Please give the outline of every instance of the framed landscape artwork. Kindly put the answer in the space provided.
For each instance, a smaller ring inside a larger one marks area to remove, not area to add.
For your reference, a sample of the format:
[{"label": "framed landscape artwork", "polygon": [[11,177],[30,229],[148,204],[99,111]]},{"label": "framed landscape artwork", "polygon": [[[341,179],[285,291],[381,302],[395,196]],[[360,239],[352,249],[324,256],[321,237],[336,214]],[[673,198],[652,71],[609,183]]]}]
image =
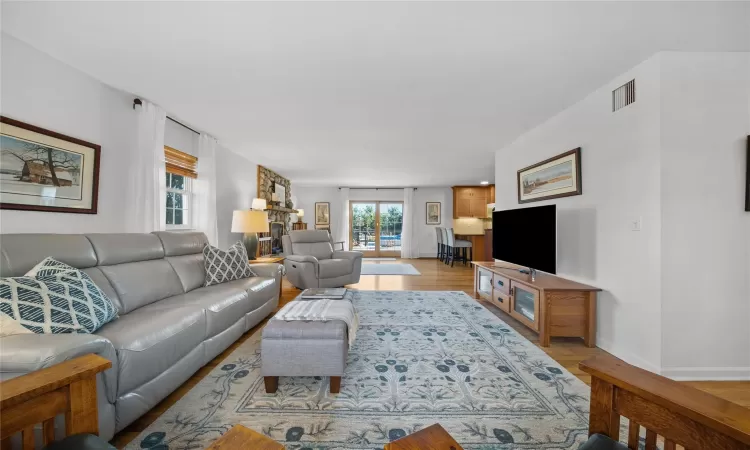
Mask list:
[{"label": "framed landscape artwork", "polygon": [[9,209],[92,214],[97,214],[98,179],[100,152],[100,146],[5,117],[0,117],[0,208]]},{"label": "framed landscape artwork", "polygon": [[518,203],[525,203],[582,194],[581,157],[581,149],[577,148],[520,170],[517,173]]},{"label": "framed landscape artwork", "polygon": [[426,225],[441,225],[441,202],[426,202]]},{"label": "framed landscape artwork", "polygon": [[330,226],[330,202],[315,202],[315,223],[316,227],[320,225]]}]

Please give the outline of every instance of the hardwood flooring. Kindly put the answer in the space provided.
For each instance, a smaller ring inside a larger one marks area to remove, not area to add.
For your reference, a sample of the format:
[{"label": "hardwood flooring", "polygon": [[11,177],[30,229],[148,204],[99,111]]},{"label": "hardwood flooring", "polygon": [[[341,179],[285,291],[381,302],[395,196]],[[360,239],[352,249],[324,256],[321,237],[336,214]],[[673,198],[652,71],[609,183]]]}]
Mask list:
[{"label": "hardwood flooring", "polygon": [[[461,265],[450,267],[434,259],[373,262],[367,263],[410,263],[420,272],[422,276],[406,276],[390,275],[362,276],[360,283],[349,287],[367,290],[438,290],[463,291],[473,296],[473,272],[470,267]],[[242,343],[266,324],[264,320],[196,373],[178,389],[143,416],[116,435],[111,443],[121,449],[182,397]],[[601,349],[585,347],[582,340],[577,338],[553,338],[551,347],[541,349],[585,383],[590,384],[590,377],[578,369],[578,363],[591,356],[608,353]],[[750,408],[750,382],[687,382],[686,384]],[[487,308],[530,341],[538,346],[539,342],[537,335],[511,317],[489,303],[481,301]],[[300,292],[285,280],[282,287],[282,295],[280,306],[294,299]]]}]

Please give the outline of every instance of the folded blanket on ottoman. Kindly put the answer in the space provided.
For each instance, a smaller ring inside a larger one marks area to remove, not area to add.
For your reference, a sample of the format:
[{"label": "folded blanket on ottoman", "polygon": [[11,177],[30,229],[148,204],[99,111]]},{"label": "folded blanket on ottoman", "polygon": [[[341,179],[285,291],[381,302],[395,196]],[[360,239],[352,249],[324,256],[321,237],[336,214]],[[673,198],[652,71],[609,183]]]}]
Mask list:
[{"label": "folded blanket on ottoman", "polygon": [[292,321],[296,320],[305,321],[325,321],[340,320],[347,324],[348,331],[348,341],[350,349],[355,341],[357,331],[359,324],[359,319],[351,301],[346,300],[324,299],[315,300],[293,301],[283,306],[273,318],[277,320]]}]

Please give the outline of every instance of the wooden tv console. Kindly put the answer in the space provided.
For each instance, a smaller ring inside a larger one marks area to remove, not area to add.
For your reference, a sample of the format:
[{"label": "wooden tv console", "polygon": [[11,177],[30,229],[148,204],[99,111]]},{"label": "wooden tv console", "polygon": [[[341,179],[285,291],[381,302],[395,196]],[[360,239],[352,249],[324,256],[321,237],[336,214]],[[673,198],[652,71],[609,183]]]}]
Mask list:
[{"label": "wooden tv console", "polygon": [[538,333],[541,347],[549,347],[551,337],[582,337],[587,347],[595,347],[596,325],[596,295],[601,289],[549,274],[538,272],[533,282],[530,275],[519,272],[523,267],[499,261],[497,262],[472,262],[474,269],[474,289],[475,297],[485,299]]}]

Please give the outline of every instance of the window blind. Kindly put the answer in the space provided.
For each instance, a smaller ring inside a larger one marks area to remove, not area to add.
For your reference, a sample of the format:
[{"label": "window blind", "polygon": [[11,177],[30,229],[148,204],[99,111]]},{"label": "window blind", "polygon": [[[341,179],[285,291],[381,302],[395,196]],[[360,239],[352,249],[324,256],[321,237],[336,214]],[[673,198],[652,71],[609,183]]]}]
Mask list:
[{"label": "window blind", "polygon": [[197,178],[197,174],[196,169],[198,158],[186,153],[168,146],[164,146],[166,169],[167,172],[192,178]]}]

